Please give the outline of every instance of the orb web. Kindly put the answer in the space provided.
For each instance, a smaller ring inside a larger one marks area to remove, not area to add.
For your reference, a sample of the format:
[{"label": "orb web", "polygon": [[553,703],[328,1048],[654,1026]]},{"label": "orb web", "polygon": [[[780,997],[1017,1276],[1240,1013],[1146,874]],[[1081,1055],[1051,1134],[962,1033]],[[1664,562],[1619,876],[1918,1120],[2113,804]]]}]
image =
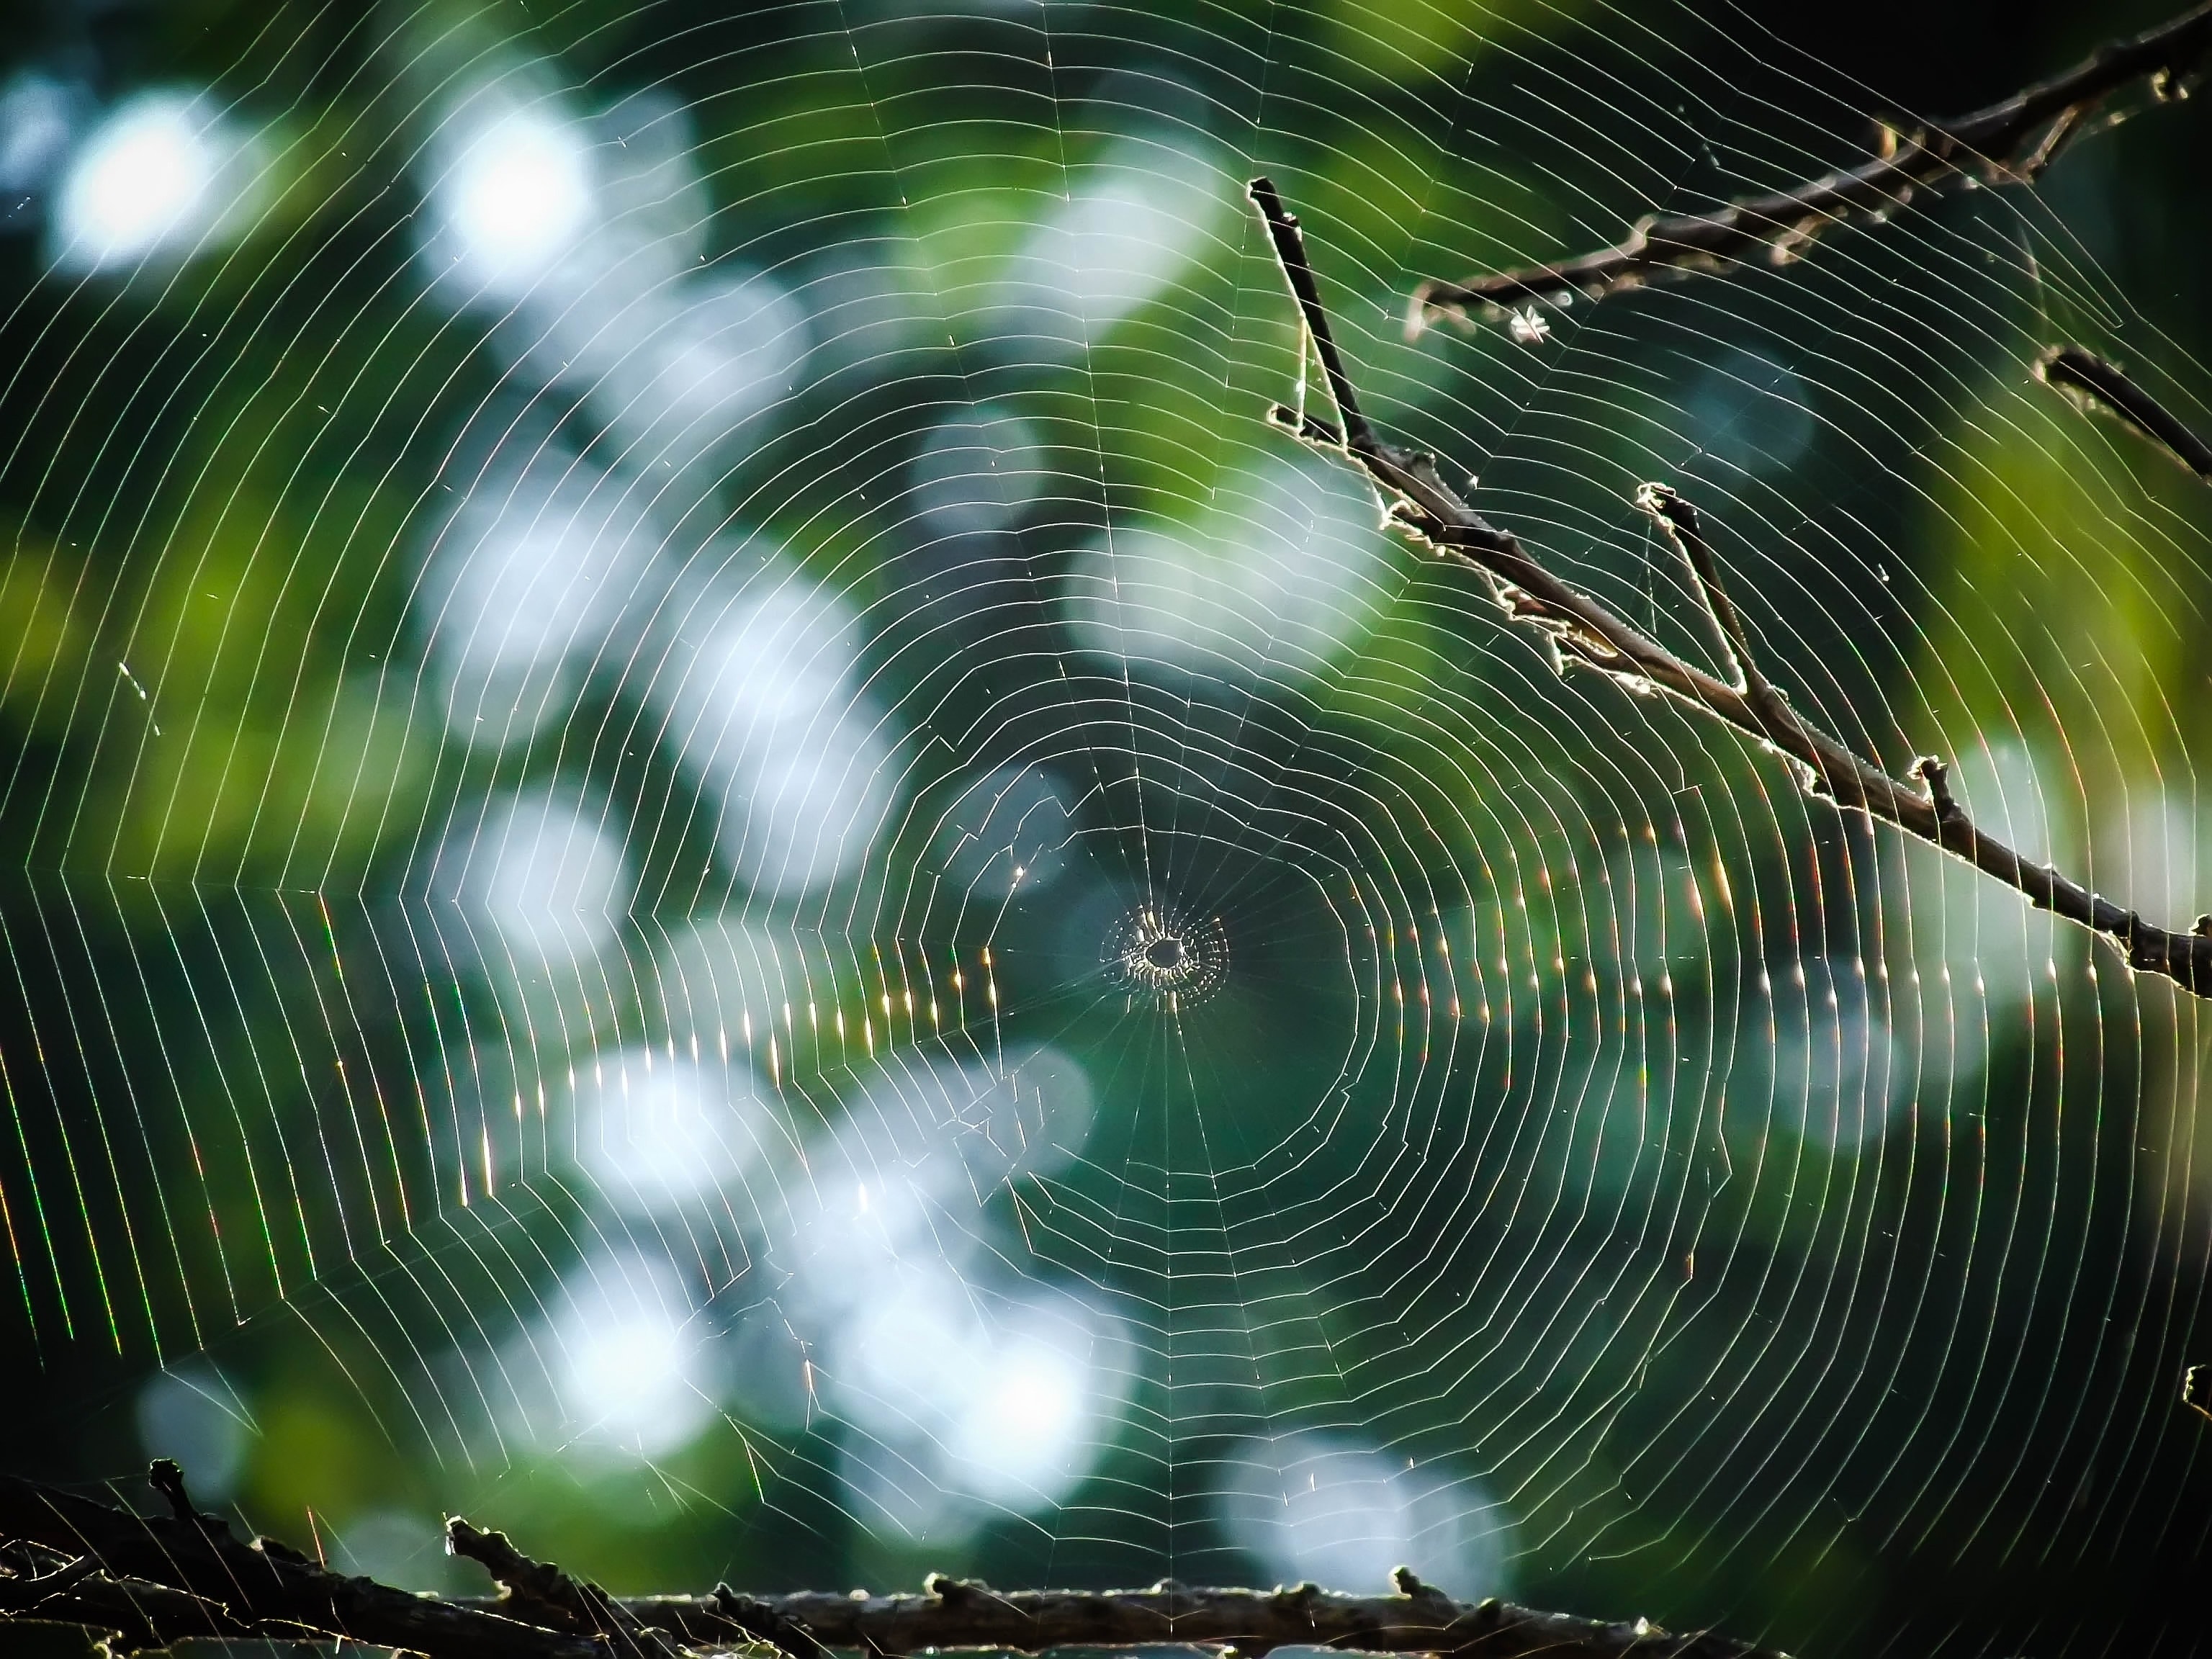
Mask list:
[{"label": "orb web", "polygon": [[1966,868],[1805,797],[1776,761],[1669,703],[1554,669],[1468,574],[1419,557],[1353,471],[1264,419],[1307,387],[1296,313],[1242,189],[1265,171],[1296,204],[1373,413],[1569,578],[1692,659],[1705,647],[1693,596],[1632,502],[1656,477],[1709,514],[1771,676],[1863,753],[1945,752],[1979,823],[2160,917],[2205,908],[2203,678],[2211,508],[2118,429],[2081,421],[2026,374],[2057,338],[2109,344],[2186,400],[2203,374],[2084,246],[2139,125],[2077,145],[2039,190],[1949,190],[1769,266],[1405,338],[1416,282],[1543,261],[1863,155],[1873,95],[1710,8],[1561,3],[1391,15],[1352,3],[1145,13],[1052,3],[903,8],[858,0],[721,16],[681,7],[381,10],[337,34],[285,21],[102,79],[58,46],[14,45],[0,111],[8,289],[1,478],[5,983],[0,1187],[22,1455],[118,1479],[142,1451],[181,1457],[202,1494],[401,1583],[457,1589],[434,1520],[467,1511],[622,1589],[913,1582],[934,1568],[1012,1583],[1316,1582],[1379,1593],[1399,1564],[1445,1589],[1813,1644],[2100,1645],[2081,1583],[2127,1589],[2151,1641],[2175,1641],[2145,1585],[2204,1544],[2204,1474],[2168,1382],[2202,1341],[2206,1241],[2197,1012]]},{"label": "orb web", "polygon": [[1196,1007],[1219,988],[1230,969],[1230,942],[1221,919],[1192,915],[1179,907],[1147,899],[1114,921],[1103,945],[1103,962],[1109,981],[1125,988],[1131,1009],[1142,999],[1156,1010],[1175,1015]]}]

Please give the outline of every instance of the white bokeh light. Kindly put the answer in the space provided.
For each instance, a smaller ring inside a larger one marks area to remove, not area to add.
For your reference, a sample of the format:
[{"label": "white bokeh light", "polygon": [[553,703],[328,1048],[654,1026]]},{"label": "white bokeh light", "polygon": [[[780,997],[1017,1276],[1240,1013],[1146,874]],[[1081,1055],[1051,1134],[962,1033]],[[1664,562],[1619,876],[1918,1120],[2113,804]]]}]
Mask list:
[{"label": "white bokeh light", "polygon": [[585,673],[632,639],[659,594],[659,531],[644,505],[643,492],[623,476],[593,468],[562,447],[545,444],[497,458],[433,540],[416,610],[450,730],[472,746],[493,749],[526,740],[565,715]]},{"label": "white bokeh light", "polygon": [[696,166],[691,124],[683,106],[664,93],[641,90],[598,114],[581,112],[535,83],[553,79],[544,65],[518,71],[459,101],[431,147],[424,184],[432,203],[422,257],[450,298],[499,312],[493,344],[530,378],[581,392],[592,418],[615,438],[626,468],[653,475],[658,492],[793,386],[809,346],[809,317],[782,286],[766,274],[704,264],[711,202]]},{"label": "white bokeh light", "polygon": [[215,240],[251,216],[253,175],[250,142],[199,96],[174,91],[149,91],[118,105],[87,134],[63,172],[50,225],[53,258],[64,268],[91,271],[131,266],[156,256],[179,257]]},{"label": "white bokeh light", "polygon": [[1049,458],[1036,427],[1000,403],[954,408],[932,428],[909,469],[915,508],[922,532],[936,538],[1001,532],[1015,526],[1022,512],[1049,483]]},{"label": "white bokeh light", "polygon": [[829,1404],[868,1437],[848,1449],[847,1484],[894,1525],[911,1533],[964,1529],[982,1519],[984,1505],[1030,1512],[1062,1500],[1094,1463],[1128,1382],[1127,1335],[1116,1322],[1074,1297],[1033,1288],[1003,1304],[986,1300],[949,1269],[942,1267],[878,1281],[824,1340]]},{"label": "white bokeh light", "polygon": [[781,286],[764,275],[731,275],[690,280],[613,319],[578,361],[602,367],[592,392],[595,402],[639,466],[680,470],[726,437],[732,430],[790,391],[809,343],[807,314]]},{"label": "white bokeh light", "polygon": [[994,1510],[1031,1511],[1060,1501],[1093,1464],[1130,1382],[1129,1335],[1119,1322],[1075,1295],[1032,1285],[994,1290],[990,1206],[1010,1180],[1059,1170],[1079,1154],[1096,1108],[1089,1077],[1066,1053],[1048,1045],[964,1066],[904,1050],[883,1060],[844,1096],[842,1111],[781,1174],[782,1209],[764,1219],[761,1264],[777,1287],[775,1363],[756,1385],[787,1414],[793,1354],[803,1346],[813,1355],[804,1375],[821,1378],[821,1404],[855,1428],[841,1465],[850,1497],[878,1522],[913,1535],[963,1535]]},{"label": "white bokeh light", "polygon": [[783,1006],[805,1006],[813,993],[811,988],[833,977],[835,968],[787,931],[757,924],[737,914],[698,917],[684,926],[655,935],[654,973],[667,1023],[678,1037],[737,1061],[747,1054],[757,1067],[769,1063],[762,1050]]},{"label": "white bokeh light", "polygon": [[596,953],[611,940],[629,904],[634,884],[621,845],[606,830],[600,813],[568,797],[531,791],[495,802],[483,820],[450,839],[439,859],[438,881],[484,933],[478,948],[514,959],[519,967],[580,960]]},{"label": "white bokeh light", "polygon": [[890,809],[892,771],[890,750],[868,702],[853,691],[852,617],[835,598],[809,586],[797,572],[764,571],[749,592],[719,608],[700,601],[679,625],[679,641],[648,695],[666,721],[668,742],[714,813],[715,840],[731,866],[757,893],[795,898],[853,872],[865,859]]},{"label": "white bokeh light", "polygon": [[1422,1466],[1334,1434],[1301,1431],[1245,1441],[1230,1451],[1219,1502],[1221,1520],[1231,1544],[1261,1563],[1264,1582],[1291,1583],[1310,1581],[1348,1589],[1386,1584],[1395,1566],[1407,1565],[1424,1581],[1461,1600],[1472,1601],[1506,1591],[1507,1524],[1504,1514],[1477,1481],[1436,1466]]},{"label": "white bokeh light", "polygon": [[1105,544],[1078,556],[1065,589],[1065,611],[1079,647],[1143,665],[1212,672],[1232,667],[1247,673],[1314,671],[1368,627],[1384,596],[1389,562],[1371,495],[1358,478],[1314,457],[1270,455],[1225,476],[1194,525],[1133,524],[1117,529]]},{"label": "white bokeh light", "polygon": [[[0,196],[25,197],[44,190],[66,155],[86,96],[80,88],[34,71],[22,71],[11,77],[0,90]],[[4,223],[17,204],[0,200],[0,225]]]},{"label": "white bokeh light", "polygon": [[681,1277],[665,1259],[621,1249],[592,1258],[566,1276],[553,1319],[542,1338],[564,1420],[539,1427],[580,1448],[640,1460],[663,1455],[689,1443],[717,1413],[708,1390],[713,1368]]},{"label": "white bokeh light", "polygon": [[951,1146],[979,1194],[988,1194],[1010,1177],[1053,1173],[1068,1165],[1079,1153],[1092,1127],[1097,1101],[1089,1075],[1077,1059],[1059,1047],[1042,1045],[1028,1049],[1010,1049],[993,1063],[959,1067],[957,1083],[947,1085]]},{"label": "white bokeh light", "polygon": [[429,256],[439,276],[493,301],[511,301],[525,295],[580,237],[594,216],[596,204],[589,138],[580,125],[550,95],[532,95],[518,80],[485,87],[461,100],[441,125],[433,145]]},{"label": "white bokeh light", "polygon": [[640,1045],[596,1058],[578,1074],[577,1158],[603,1194],[620,1208],[658,1213],[716,1200],[750,1214],[741,1185],[790,1144],[772,1108],[745,1070],[676,1056]]},{"label": "white bokeh light", "polygon": [[1916,1073],[1910,1050],[1893,1036],[1863,976],[1850,961],[1814,957],[1779,977],[1745,1038],[1747,1053],[1773,1055],[1772,1121],[1805,1142],[1833,1152],[1851,1152],[1878,1142],[1911,1096]]},{"label": "white bokeh light", "polygon": [[963,1403],[947,1451],[966,1488],[981,1498],[1013,1504],[1057,1499],[1084,1472],[1092,1453],[1085,1440],[1097,1433],[1090,1369],[1080,1358],[1035,1334],[1019,1334],[995,1347],[976,1387]]},{"label": "white bokeh light", "polygon": [[[988,1209],[1012,1178],[1059,1170],[1079,1154],[1096,1108],[1091,1082],[1080,1066],[1062,1050],[1048,1046],[1011,1054],[997,1064],[957,1066],[902,1052],[864,1079],[839,1116],[747,1190],[762,1200],[757,1262],[776,1291],[781,1354],[794,1341],[835,1352],[864,1395],[860,1417],[885,1432],[928,1419],[946,1437],[955,1432],[947,1400],[965,1400],[986,1386],[971,1323],[946,1323],[969,1274],[985,1273],[994,1228]],[[1021,1347],[1027,1358],[1006,1373],[1006,1412],[1020,1413],[1034,1449],[1006,1451],[1024,1468],[1058,1443],[1062,1360]],[[898,1346],[898,1322],[916,1319],[911,1335],[928,1347],[916,1396],[867,1369]],[[788,1408],[788,1374],[762,1386],[774,1409]],[[1031,1321],[1050,1334],[1050,1309],[1076,1307],[1054,1302]],[[1086,1312],[1077,1323],[1085,1331],[1103,1329]]]},{"label": "white bokeh light", "polygon": [[791,1278],[793,1297],[804,1318],[822,1322],[846,1316],[855,1303],[906,1270],[963,1263],[980,1248],[974,1198],[957,1160],[944,1152],[916,1156],[870,1142],[866,1127],[843,1126],[811,1141],[799,1168],[786,1177],[782,1212],[773,1221],[766,1247],[769,1259]]},{"label": "white bokeh light", "polygon": [[1021,341],[1025,350],[1072,348],[1098,339],[1117,323],[1162,293],[1232,220],[1237,189],[1229,173],[1216,170],[1184,143],[1124,140],[1095,160],[1070,167],[1066,198],[1029,233],[991,295],[996,333]]},{"label": "white bokeh light", "polygon": [[846,1307],[871,1283],[899,1269],[962,1266],[984,1242],[983,1209],[1009,1179],[1056,1171],[1078,1156],[1093,1123],[1096,1097],[1085,1069],[1063,1050],[1049,1045],[1011,1052],[996,1064],[951,1065],[901,1054],[848,1094],[838,1122],[809,1141],[799,1173],[787,1182],[787,1211],[768,1242],[769,1254],[793,1278],[798,1292],[824,1313]]}]

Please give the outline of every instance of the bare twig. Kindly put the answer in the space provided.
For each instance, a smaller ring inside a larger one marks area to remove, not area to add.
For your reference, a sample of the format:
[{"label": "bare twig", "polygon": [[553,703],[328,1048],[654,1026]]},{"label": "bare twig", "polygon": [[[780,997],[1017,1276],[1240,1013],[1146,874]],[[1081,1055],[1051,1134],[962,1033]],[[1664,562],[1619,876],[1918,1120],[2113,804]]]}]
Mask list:
[{"label": "bare twig", "polygon": [[2045,382],[2073,392],[2084,400],[2111,411],[2130,427],[2163,447],[2176,459],[2208,483],[2212,483],[2212,446],[2161,405],[2116,365],[2078,345],[2056,346],[2039,358],[2035,372]]},{"label": "bare twig", "polygon": [[[1003,1591],[933,1574],[924,1595],[872,1595],[809,1593],[763,1598],[763,1604],[801,1624],[831,1648],[897,1656],[935,1650],[999,1649],[1027,1654],[1072,1648],[1120,1650],[1167,1644],[1229,1647],[1242,1659],[1254,1659],[1282,1646],[1327,1646],[1353,1652],[1386,1654],[1437,1653],[1484,1659],[1778,1659],[1779,1655],[1708,1632],[1671,1633],[1643,1620],[1612,1624],[1526,1608],[1493,1599],[1474,1604],[1455,1601],[1406,1574],[1398,1594],[1365,1597],[1323,1591],[1310,1584],[1274,1590],[1191,1588],[1168,1580],[1139,1591]],[[711,1599],[656,1598],[629,1603],[639,1616],[686,1628],[692,1613],[711,1616],[719,1611]]]},{"label": "bare twig", "polygon": [[14,1550],[0,1554],[0,1611],[16,1615],[33,1614],[58,1597],[64,1597],[98,1571],[98,1563],[88,1557],[63,1558],[42,1552],[36,1554],[19,1545]]},{"label": "bare twig", "polygon": [[1779,696],[1758,667],[1744,625],[1722,582],[1717,559],[1704,537],[1698,511],[1672,487],[1659,483],[1646,483],[1638,490],[1637,507],[1663,524],[1690,567],[1718,638],[1722,659],[1735,669],[1735,690],[1743,692],[1771,722],[1788,718]]},{"label": "bare twig", "polygon": [[809,1628],[770,1602],[735,1591],[725,1583],[718,1583],[712,1595],[715,1611],[733,1626],[795,1659],[829,1659],[830,1650]]},{"label": "bare twig", "polygon": [[1578,294],[1594,300],[1658,278],[1726,271],[1761,253],[1773,264],[1788,263],[1826,230],[1859,220],[1879,218],[1904,206],[1917,190],[1936,187],[1971,168],[1991,185],[2027,182],[2039,176],[2112,95],[2141,82],[2161,100],[2178,95],[2212,48],[2212,4],[2207,3],[2133,39],[2107,43],[2075,69],[1974,112],[1923,131],[1888,136],[1882,152],[1856,167],[1700,214],[1646,216],[1620,244],[1555,264],[1531,266],[1457,283],[1430,281],[1415,289],[1407,325],[1417,333],[1431,315],[1495,315],[1509,306]]},{"label": "bare twig", "polygon": [[[1745,629],[1719,581],[1717,565],[1694,509],[1665,485],[1647,485],[1638,495],[1691,568],[1738,681],[1732,684],[1680,658],[1588,594],[1553,575],[1509,533],[1492,526],[1445,484],[1432,459],[1382,440],[1363,416],[1355,421],[1356,404],[1345,413],[1342,441],[1323,422],[1277,408],[1273,417],[1307,441],[1349,457],[1382,492],[1395,523],[1437,553],[1480,569],[1507,615],[1544,631],[1553,645],[1555,665],[1595,667],[1636,690],[1659,690],[1752,737],[1796,764],[1807,787],[1963,858],[2043,908],[2092,929],[2121,947],[2133,969],[2164,975],[2199,995],[2212,997],[2212,927],[2204,921],[2186,935],[2159,927],[1981,831],[1948,793],[1942,766],[1924,761],[1917,769],[1928,793],[1891,775],[1800,715],[1759,673]],[[1264,178],[1250,185],[1288,282],[1334,387],[1351,384],[1334,349],[1300,229]]]},{"label": "bare twig", "polygon": [[507,1618],[568,1633],[605,1639],[616,1652],[636,1659],[676,1659],[677,1646],[664,1630],[646,1623],[606,1595],[598,1585],[580,1582],[556,1566],[521,1554],[502,1532],[479,1530],[461,1516],[452,1516],[446,1524],[447,1547],[454,1554],[482,1565],[502,1590],[492,1610]]},{"label": "bare twig", "polygon": [[609,1659],[694,1653],[765,1639],[799,1659],[825,1659],[830,1649],[857,1650],[875,1659],[935,1650],[1041,1652],[1060,1649],[1206,1645],[1255,1659],[1279,1646],[1323,1645],[1359,1653],[1466,1655],[1467,1659],[1783,1659],[1781,1655],[1708,1632],[1670,1633],[1643,1620],[1613,1624],[1488,1601],[1459,1603],[1400,1568],[1390,1595],[1364,1596],[1322,1591],[1310,1583],[1285,1589],[1192,1589],[1168,1580],[1139,1591],[995,1591],[981,1583],[931,1574],[921,1595],[808,1592],[753,1598],[719,1585],[711,1595],[617,1598],[519,1552],[503,1534],[449,1521],[450,1547],[485,1566],[502,1588],[497,1599],[439,1599],[338,1576],[272,1540],[240,1544],[224,1522],[198,1513],[152,1518],[12,1476],[1,1478],[0,1641],[11,1617],[74,1621],[116,1634],[111,1647],[131,1651],[198,1636],[350,1637],[441,1659]]},{"label": "bare twig", "polygon": [[[139,1580],[110,1578],[88,1556],[70,1559],[33,1545],[17,1543],[0,1548],[0,1624],[9,1619],[30,1619],[89,1627],[105,1634],[110,1651],[126,1652],[167,1646],[190,1638],[245,1638],[260,1632],[231,1617],[222,1606],[182,1591]],[[296,1634],[296,1626],[286,1625],[276,1633]]]},{"label": "bare twig", "polygon": [[[486,1609],[430,1599],[336,1573],[272,1539],[240,1543],[225,1525],[198,1516],[145,1516],[13,1475],[0,1475],[0,1537],[94,1561],[108,1582],[143,1581],[192,1599],[187,1603],[145,1604],[139,1610],[147,1620],[172,1611],[189,1622],[178,1634],[207,1634],[208,1607],[221,1610],[217,1616],[256,1634],[325,1633],[456,1659],[609,1659],[603,1643],[512,1620]],[[82,1598],[95,1581],[77,1583],[72,1593]]]}]

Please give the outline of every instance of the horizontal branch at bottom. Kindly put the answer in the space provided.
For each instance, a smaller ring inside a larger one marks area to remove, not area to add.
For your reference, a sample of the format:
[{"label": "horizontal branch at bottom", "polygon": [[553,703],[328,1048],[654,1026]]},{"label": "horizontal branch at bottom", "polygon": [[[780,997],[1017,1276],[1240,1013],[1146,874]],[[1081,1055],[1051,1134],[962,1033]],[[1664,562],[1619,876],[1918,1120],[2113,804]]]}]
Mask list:
[{"label": "horizontal branch at bottom", "polygon": [[[1532,1609],[1494,1599],[1460,1603],[1401,1571],[1397,1595],[1367,1597],[1303,1586],[1271,1591],[1187,1587],[1169,1580],[1146,1589],[1119,1591],[1032,1590],[1001,1592],[969,1582],[933,1577],[924,1594],[803,1593],[759,1599],[828,1647],[898,1656],[930,1650],[989,1649],[1032,1653],[1062,1648],[1125,1648],[1171,1644],[1228,1647],[1251,1659],[1278,1647],[1318,1646],[1381,1654],[1440,1652],[1507,1659],[1780,1659],[1773,1651],[1707,1632],[1671,1634],[1644,1620],[1612,1623]],[[638,1597],[622,1603],[642,1622],[710,1641],[730,1632],[717,1597]]]},{"label": "horizontal branch at bottom", "polygon": [[1643,1620],[1614,1625],[1491,1601],[1462,1604],[1398,1568],[1392,1594],[1365,1598],[1304,1585],[1271,1591],[1189,1588],[1168,1580],[1140,1591],[994,1590],[979,1583],[932,1574],[921,1595],[805,1593],[755,1598],[720,1584],[708,1595],[622,1598],[520,1553],[504,1535],[449,1519],[448,1547],[484,1567],[501,1593],[477,1599],[421,1595],[341,1572],[271,1538],[240,1539],[224,1518],[198,1510],[175,1463],[157,1459],[149,1476],[172,1513],[147,1516],[98,1498],[0,1473],[0,1644],[14,1619],[73,1623],[114,1633],[113,1649],[131,1651],[195,1637],[346,1638],[442,1659],[678,1659],[680,1649],[773,1648],[792,1659],[826,1659],[823,1647],[858,1651],[876,1659],[936,1650],[1018,1650],[1202,1645],[1250,1659],[1282,1647],[1315,1646],[1381,1654],[1440,1653],[1507,1659],[1779,1659],[1778,1656],[1710,1632],[1673,1635]]}]

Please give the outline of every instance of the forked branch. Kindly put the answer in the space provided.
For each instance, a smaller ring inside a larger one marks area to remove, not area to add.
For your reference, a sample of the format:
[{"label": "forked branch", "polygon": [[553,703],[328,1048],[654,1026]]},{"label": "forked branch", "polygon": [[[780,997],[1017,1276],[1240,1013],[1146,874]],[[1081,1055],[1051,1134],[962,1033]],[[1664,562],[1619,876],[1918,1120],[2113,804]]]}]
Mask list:
[{"label": "forked branch", "polygon": [[1592,300],[1658,278],[1729,271],[1755,258],[1785,264],[1831,228],[1886,216],[1905,206],[1916,193],[1970,173],[1992,185],[2030,182],[2042,173],[2116,95],[2141,83],[2160,100],[2179,96],[2212,49],[2212,3],[2205,3],[2131,40],[2109,42],[2074,69],[1956,119],[1911,132],[1891,132],[1881,153],[1855,167],[1699,214],[1646,216],[1622,243],[1555,264],[1529,266],[1456,283],[1431,280],[1416,289],[1407,325],[1415,333],[1437,313],[1461,319],[1519,304],[1579,295]]},{"label": "forked branch", "polygon": [[2136,970],[2162,975],[2197,994],[2212,998],[2212,916],[2185,934],[2159,927],[1981,830],[1948,790],[1945,766],[1931,758],[1917,763],[1919,788],[1859,756],[1798,712],[1759,671],[1745,624],[1723,587],[1718,562],[1695,509],[1668,486],[1644,485],[1636,504],[1654,518],[1691,571],[1732,681],[1690,663],[1542,565],[1510,533],[1490,524],[1444,482],[1432,458],[1389,443],[1365,419],[1334,341],[1297,222],[1266,178],[1249,185],[1342,418],[1342,434],[1318,418],[1278,406],[1273,418],[1312,444],[1350,458],[1380,490],[1394,523],[1437,554],[1480,570],[1507,616],[1547,635],[1558,668],[1593,667],[1634,690],[1662,692],[1758,741],[1793,764],[1804,787],[1963,858],[2030,900],[2112,940]]}]

